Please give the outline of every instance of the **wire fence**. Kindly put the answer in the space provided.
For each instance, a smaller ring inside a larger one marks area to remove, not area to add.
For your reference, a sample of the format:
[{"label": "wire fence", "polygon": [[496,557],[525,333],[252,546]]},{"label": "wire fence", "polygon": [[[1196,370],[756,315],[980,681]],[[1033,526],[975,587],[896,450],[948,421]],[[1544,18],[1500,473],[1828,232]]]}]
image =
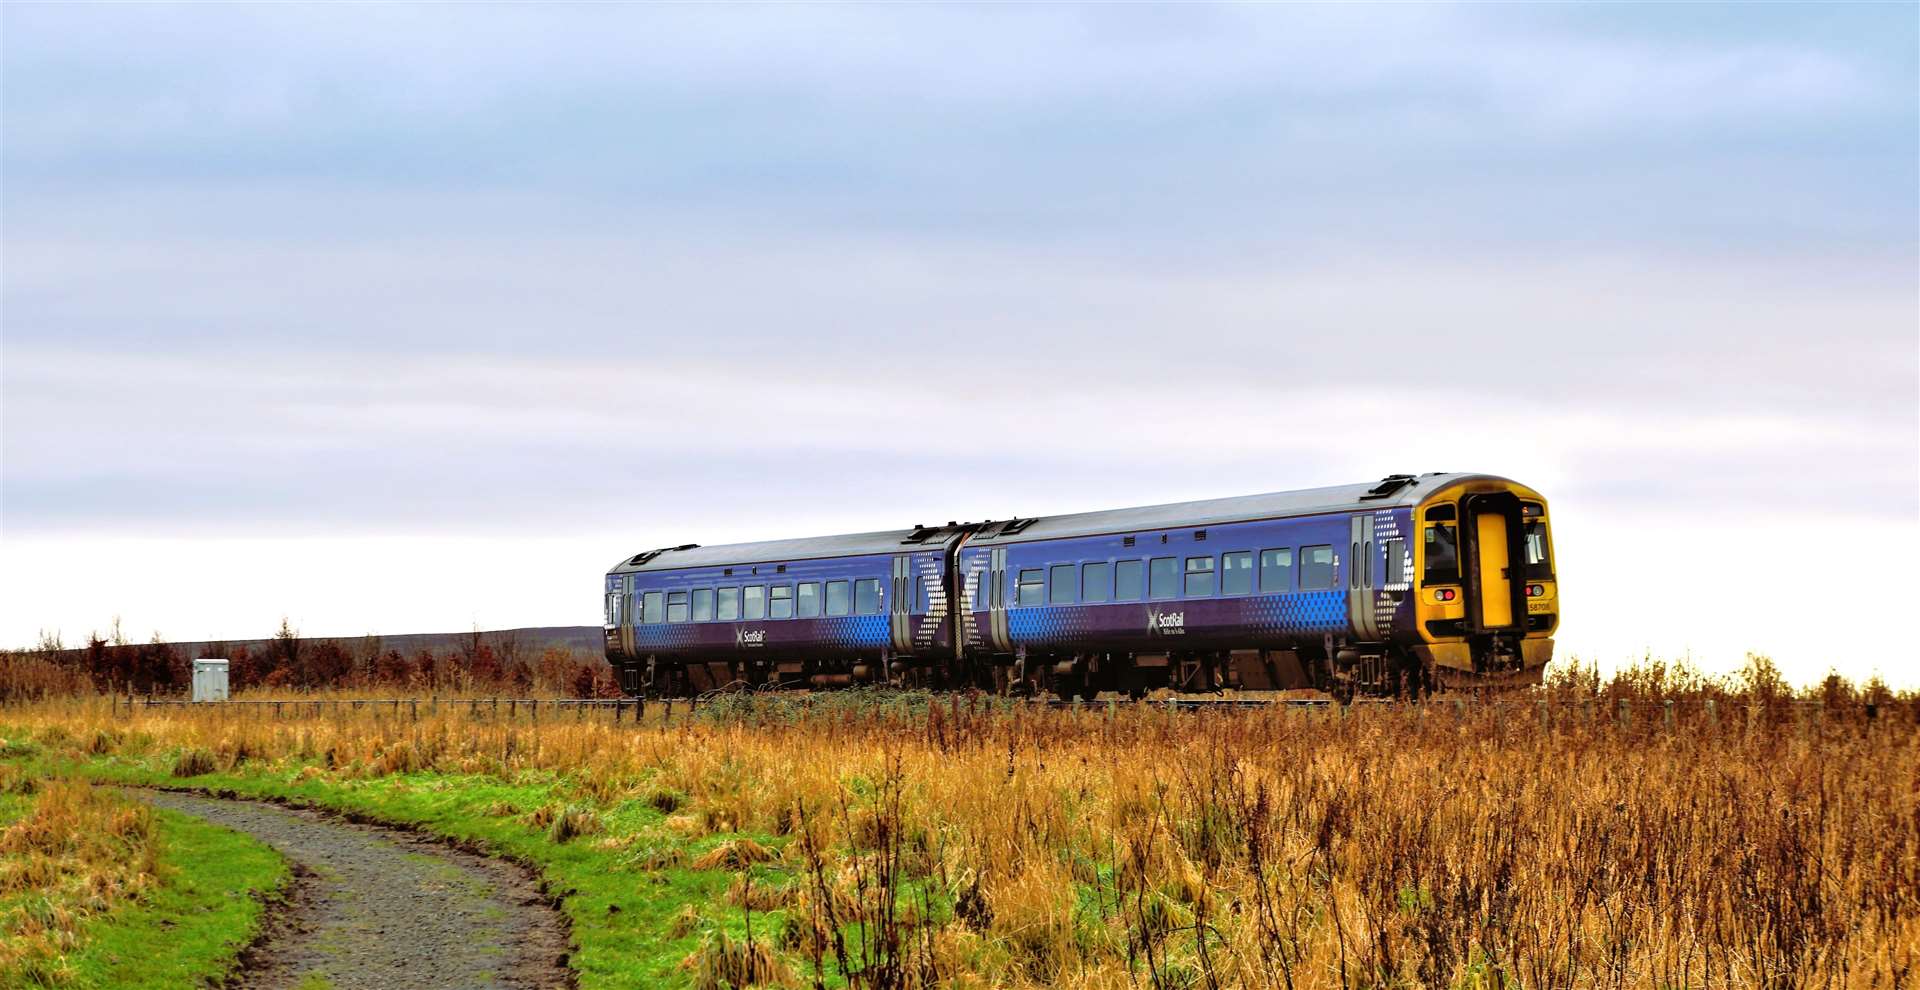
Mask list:
[{"label": "wire fence", "polygon": [[[1242,697],[1215,698],[1113,699],[1080,700],[995,698],[990,701],[1011,710],[1039,709],[1115,716],[1130,712],[1190,713],[1278,709],[1326,713],[1342,717],[1370,711],[1415,709],[1422,717],[1438,714],[1460,718],[1489,709],[1504,719],[1535,717],[1544,725],[1605,722],[1623,726],[1774,722],[1788,721],[1815,726],[1831,722],[1920,726],[1920,700],[1826,702],[1821,699],[1775,699],[1763,702],[1701,698],[1654,700],[1603,697],[1512,699],[1444,697],[1421,700],[1357,699],[1344,704],[1330,698]],[[836,693],[794,694],[723,693],[679,699],[466,697],[244,699],[198,702],[181,697],[112,697],[114,715],[198,713],[245,720],[282,721],[362,717],[414,721],[450,715],[486,722],[565,723],[604,721],[614,725],[667,724],[697,718],[722,721],[734,716],[753,717],[775,709],[804,717],[813,712],[845,712],[850,704]],[[882,699],[875,708],[904,707],[909,699],[900,695],[895,706]]]}]

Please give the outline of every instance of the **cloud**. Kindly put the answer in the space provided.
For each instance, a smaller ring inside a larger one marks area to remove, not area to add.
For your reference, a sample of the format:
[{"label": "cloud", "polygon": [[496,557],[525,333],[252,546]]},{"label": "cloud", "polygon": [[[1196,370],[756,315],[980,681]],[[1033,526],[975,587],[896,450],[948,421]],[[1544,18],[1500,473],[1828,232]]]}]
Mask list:
[{"label": "cloud", "polygon": [[[1753,586],[1779,570],[1783,538],[1814,517],[1883,536],[1886,560],[1911,551],[1920,504],[1920,265],[1920,19],[1909,8],[1527,7],[491,7],[67,6],[11,5],[4,19],[0,306],[0,641],[26,641],[41,624],[77,630],[110,614],[186,636],[257,633],[289,608],[325,633],[592,620],[592,577],[635,547],[852,530],[961,516],[1047,513],[1341,482],[1402,470],[1489,469],[1537,484],[1552,497],[1571,602],[1564,648],[1607,656],[1698,646],[1722,660],[1779,642],[1805,670],[1877,654],[1868,636],[1833,638],[1841,593],[1795,587],[1790,610]],[[443,578],[483,574],[484,592]]]}]

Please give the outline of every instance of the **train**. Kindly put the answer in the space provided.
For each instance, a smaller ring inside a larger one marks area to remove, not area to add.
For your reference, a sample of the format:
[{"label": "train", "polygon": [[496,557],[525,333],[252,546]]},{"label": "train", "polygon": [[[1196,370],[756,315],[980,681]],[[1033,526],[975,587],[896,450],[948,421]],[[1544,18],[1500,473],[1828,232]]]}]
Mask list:
[{"label": "train", "polygon": [[1151,692],[1320,691],[1341,699],[1538,684],[1550,659],[1560,612],[1548,503],[1536,490],[1503,477],[1469,473],[1393,474],[1374,482],[1093,512],[914,526],[868,533],[712,546],[688,543],[636,553],[605,573],[604,649],[624,691],[637,696],[680,697],[730,690],[824,689],[868,685],[1094,699],[1104,691],[1137,699]]}]

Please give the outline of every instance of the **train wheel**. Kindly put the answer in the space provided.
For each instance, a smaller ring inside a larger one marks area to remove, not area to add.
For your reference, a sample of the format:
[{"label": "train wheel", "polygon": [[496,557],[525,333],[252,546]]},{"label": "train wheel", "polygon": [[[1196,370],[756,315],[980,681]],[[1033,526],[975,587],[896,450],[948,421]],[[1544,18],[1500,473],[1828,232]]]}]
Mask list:
[{"label": "train wheel", "polygon": [[1093,702],[1100,692],[1099,686],[1090,679],[1086,679],[1080,684],[1078,693],[1081,700],[1087,702]]}]

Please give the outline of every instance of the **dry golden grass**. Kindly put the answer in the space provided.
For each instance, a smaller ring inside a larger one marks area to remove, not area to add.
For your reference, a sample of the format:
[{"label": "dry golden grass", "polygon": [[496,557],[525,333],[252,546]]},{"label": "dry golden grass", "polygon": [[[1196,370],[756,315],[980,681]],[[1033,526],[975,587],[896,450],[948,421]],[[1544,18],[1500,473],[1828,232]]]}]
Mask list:
[{"label": "dry golden grass", "polygon": [[[554,802],[526,816],[560,842],[584,832],[556,823],[637,801],[671,814],[664,827],[683,836],[746,832],[709,852],[712,867],[743,870],[770,859],[791,869],[791,889],[735,890],[716,911],[783,907],[749,945],[717,937],[686,964],[699,986],[758,974],[776,983],[817,965],[839,969],[853,986],[1274,987],[1900,987],[1920,977],[1920,740],[1909,701],[1867,717],[1855,702],[1822,710],[1719,695],[1717,705],[1637,706],[1623,722],[1610,694],[1593,704],[1540,708],[1532,700],[1353,709],[1349,714],[1279,710],[1192,715],[1134,709],[1050,711],[943,698],[926,705],[613,726],[606,720],[503,724],[445,711],[417,722],[366,717],[275,722],[239,712],[160,712],[113,718],[103,702],[47,702],[7,711],[1,721],[99,743],[107,751],[167,760],[202,751],[214,764],[293,776],[315,765],[339,785],[409,770],[553,779]],[[608,846],[609,861],[636,853]]]},{"label": "dry golden grass", "polygon": [[81,923],[152,887],[159,879],[159,840],[152,812],[145,806],[83,784],[62,781],[40,782],[12,775],[4,783],[11,793],[31,796],[26,813],[0,831],[0,912],[0,981],[12,979],[58,983],[63,979],[62,959],[77,948]]}]

